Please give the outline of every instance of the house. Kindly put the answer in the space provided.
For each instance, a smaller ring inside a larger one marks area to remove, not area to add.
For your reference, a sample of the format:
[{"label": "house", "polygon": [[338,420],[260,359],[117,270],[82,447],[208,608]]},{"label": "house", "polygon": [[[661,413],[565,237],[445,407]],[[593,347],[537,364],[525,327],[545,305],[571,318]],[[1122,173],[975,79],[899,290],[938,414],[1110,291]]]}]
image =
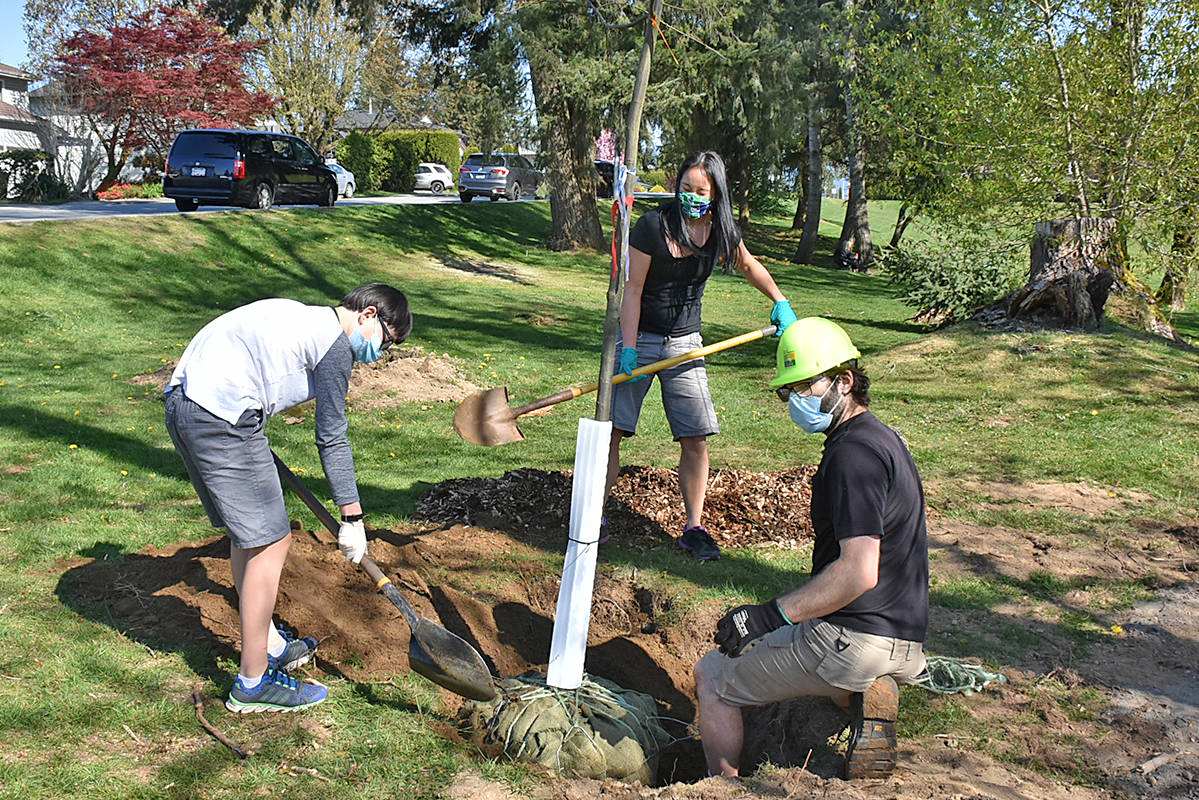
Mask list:
[{"label": "house", "polygon": [[41,134],[44,129],[44,121],[29,110],[28,86],[33,79],[32,75],[20,69],[0,62],[0,153],[12,150],[38,150],[42,148],[42,139]]},{"label": "house", "polygon": [[[53,79],[29,93],[29,109],[43,122],[42,149],[54,156],[56,173],[79,194],[88,194],[96,188],[106,172],[106,156],[103,146],[86,116],[69,100],[61,83]],[[121,174],[122,179],[138,177],[140,171],[127,167]]]}]

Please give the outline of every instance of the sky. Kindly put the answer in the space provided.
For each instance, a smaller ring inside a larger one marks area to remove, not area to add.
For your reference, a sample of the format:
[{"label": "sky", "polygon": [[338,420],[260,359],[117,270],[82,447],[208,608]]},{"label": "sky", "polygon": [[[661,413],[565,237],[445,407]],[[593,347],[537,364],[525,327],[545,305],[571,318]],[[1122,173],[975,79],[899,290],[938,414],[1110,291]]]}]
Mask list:
[{"label": "sky", "polygon": [[0,0],[0,62],[13,66],[19,67],[26,58],[27,52],[23,27],[23,18],[24,0]]}]

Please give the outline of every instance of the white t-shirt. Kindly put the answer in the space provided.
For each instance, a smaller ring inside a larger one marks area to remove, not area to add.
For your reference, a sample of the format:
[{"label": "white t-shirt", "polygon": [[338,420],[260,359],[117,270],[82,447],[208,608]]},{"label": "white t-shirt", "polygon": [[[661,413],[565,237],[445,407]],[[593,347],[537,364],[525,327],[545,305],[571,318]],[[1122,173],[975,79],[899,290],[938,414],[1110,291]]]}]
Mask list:
[{"label": "white t-shirt", "polygon": [[309,306],[293,300],[277,298],[261,300],[229,311],[205,325],[186,348],[165,391],[181,386],[186,396],[214,415],[233,425],[246,410],[261,409],[267,418],[314,397],[313,370],[344,331],[334,310],[327,306]]}]

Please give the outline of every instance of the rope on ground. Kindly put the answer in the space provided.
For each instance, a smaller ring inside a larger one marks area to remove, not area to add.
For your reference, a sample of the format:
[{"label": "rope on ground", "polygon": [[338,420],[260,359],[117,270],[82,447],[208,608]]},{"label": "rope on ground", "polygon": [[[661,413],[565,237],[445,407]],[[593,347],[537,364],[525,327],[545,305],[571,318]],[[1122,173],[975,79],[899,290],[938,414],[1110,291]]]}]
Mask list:
[{"label": "rope on ground", "polygon": [[560,774],[599,778],[610,777],[649,784],[656,778],[658,754],[672,739],[659,724],[656,703],[651,696],[623,688],[605,679],[585,676],[579,689],[563,690],[548,686],[542,676],[530,675],[500,681],[500,695],[486,703],[468,703],[463,709],[469,725],[483,732],[484,742],[499,747],[507,757],[552,768]]},{"label": "rope on ground", "polygon": [[952,694],[959,693],[969,696],[985,688],[992,683],[1006,683],[1006,678],[1002,673],[988,671],[980,664],[944,656],[928,656],[925,676],[915,684],[936,694]]}]

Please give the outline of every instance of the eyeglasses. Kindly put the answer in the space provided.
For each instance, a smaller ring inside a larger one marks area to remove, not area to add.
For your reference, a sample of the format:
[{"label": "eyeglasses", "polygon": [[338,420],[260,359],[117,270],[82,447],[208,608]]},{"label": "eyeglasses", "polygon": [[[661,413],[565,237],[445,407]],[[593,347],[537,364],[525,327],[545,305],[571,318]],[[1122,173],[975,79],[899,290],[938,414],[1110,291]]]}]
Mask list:
[{"label": "eyeglasses", "polygon": [[390,333],[386,325],[380,317],[376,316],[382,331],[383,341],[380,349],[386,351],[396,341]]},{"label": "eyeglasses", "polygon": [[776,393],[780,400],[785,403],[789,402],[791,394],[794,393],[804,396],[810,394],[814,385],[820,381],[825,379],[829,376],[823,375],[819,375],[813,378],[793,382],[776,388]]}]

